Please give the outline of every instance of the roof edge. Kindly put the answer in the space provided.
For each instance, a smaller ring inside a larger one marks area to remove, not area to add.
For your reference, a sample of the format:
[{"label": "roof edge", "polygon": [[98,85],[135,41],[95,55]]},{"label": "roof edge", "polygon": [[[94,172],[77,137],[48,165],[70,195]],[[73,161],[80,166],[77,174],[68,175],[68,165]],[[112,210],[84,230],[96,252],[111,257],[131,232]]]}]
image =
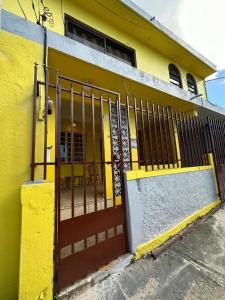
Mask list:
[{"label": "roof edge", "polygon": [[167,36],[186,50],[191,54],[196,57],[209,67],[214,71],[217,72],[217,66],[204,56],[179,37],[176,35],[170,30],[156,19],[152,20],[150,20],[154,17],[150,15],[144,10],[139,6],[132,1],[130,0],[119,0],[120,2],[142,18],[157,29]]}]

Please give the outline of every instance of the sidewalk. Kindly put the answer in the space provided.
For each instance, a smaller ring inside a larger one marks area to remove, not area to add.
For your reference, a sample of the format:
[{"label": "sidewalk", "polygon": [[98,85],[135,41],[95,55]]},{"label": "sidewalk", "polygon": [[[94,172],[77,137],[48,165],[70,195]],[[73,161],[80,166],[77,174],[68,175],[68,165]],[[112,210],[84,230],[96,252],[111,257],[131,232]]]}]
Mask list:
[{"label": "sidewalk", "polygon": [[130,265],[119,273],[112,275],[106,279],[77,296],[72,295],[64,299],[75,300],[79,299],[86,300],[122,300],[129,299],[136,300],[143,299],[172,300],[178,299],[193,300],[199,299],[210,300],[225,300],[225,208],[223,208],[197,226],[195,230],[189,233],[181,240],[176,243],[160,257],[156,260],[149,257]]}]

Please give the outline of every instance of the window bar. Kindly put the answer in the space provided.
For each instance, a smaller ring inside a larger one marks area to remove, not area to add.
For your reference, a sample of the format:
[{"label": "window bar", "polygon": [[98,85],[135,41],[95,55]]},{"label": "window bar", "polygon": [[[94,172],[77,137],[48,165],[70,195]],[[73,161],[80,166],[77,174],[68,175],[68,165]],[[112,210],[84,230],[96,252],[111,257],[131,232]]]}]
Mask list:
[{"label": "window bar", "polygon": [[45,82],[45,100],[44,117],[44,167],[43,174],[44,180],[46,180],[47,174],[47,143],[48,125],[48,92],[49,78],[49,74],[48,69],[44,64]]},{"label": "window bar", "polygon": [[140,159],[140,150],[139,137],[138,126],[138,122],[137,107],[136,99],[134,96],[134,107],[135,119],[136,135],[137,145],[138,163],[138,168],[140,169],[141,162]]},{"label": "window bar", "polygon": [[106,186],[106,172],[105,155],[105,144],[104,137],[105,139],[104,128],[104,120],[103,115],[104,117],[104,104],[102,94],[100,97],[101,116],[101,125],[102,141],[102,154],[103,158],[104,174],[104,179],[103,177],[104,183],[104,208],[107,208],[107,203]]},{"label": "window bar", "polygon": [[[73,218],[74,216],[74,152],[75,148],[74,141],[74,125],[73,127],[74,121],[74,114],[73,91],[73,85],[71,84],[70,102],[71,108],[70,106],[71,114],[71,150],[70,158],[71,168],[71,193],[71,212]],[[72,247],[73,249],[73,244]]]},{"label": "window bar", "polygon": [[190,138],[188,136],[187,130],[188,126],[185,114],[183,112],[182,115],[182,122],[184,129],[185,145],[183,146],[185,146],[187,150],[189,167],[192,166],[192,156],[191,151],[188,145],[190,145]]},{"label": "window bar", "polygon": [[[167,105],[166,110],[166,116],[168,123],[169,138],[170,144],[170,151],[173,167],[174,169],[175,167],[175,162],[177,162],[177,167],[179,167],[178,162],[177,147],[176,143],[177,144],[175,136],[175,130],[176,130],[178,137],[178,127],[175,129],[174,122],[176,122],[176,115],[174,116],[175,120],[173,120],[172,110],[170,113],[169,108]],[[171,118],[173,123],[171,127]],[[172,137],[173,137],[174,142],[172,141]],[[173,148],[173,143],[174,143],[174,151]],[[171,133],[172,131],[172,136],[171,138]],[[178,138],[179,140],[179,137]],[[179,141],[178,142],[179,144]]]},{"label": "window bar", "polygon": [[155,107],[153,102],[152,101],[152,106],[153,122],[154,129],[155,139],[156,148],[157,162],[157,166],[159,170],[159,157],[158,144],[157,129],[156,123],[155,112]]},{"label": "window bar", "polygon": [[87,196],[86,195],[86,137],[85,116],[85,94],[83,89],[81,94],[82,100],[82,153],[83,171],[83,184],[84,202],[84,214],[86,214]]},{"label": "window bar", "polygon": [[153,154],[152,144],[153,142],[151,130],[151,123],[150,114],[148,100],[146,100],[146,106],[147,116],[148,130],[149,136],[150,148],[151,162],[152,168],[152,172],[154,169]]},{"label": "window bar", "polygon": [[130,124],[130,116],[129,107],[130,109],[129,104],[129,97],[127,94],[126,99],[126,104],[127,116],[128,130],[129,144],[130,160],[130,169],[133,170],[133,163],[132,154],[131,139]]},{"label": "window bar", "polygon": [[33,115],[32,132],[32,146],[31,163],[31,181],[34,181],[35,173],[35,161],[36,143],[36,118],[37,110],[36,112],[37,106],[36,102],[37,100],[37,74],[38,64],[35,63],[34,68],[34,80],[33,97]]},{"label": "window bar", "polygon": [[161,121],[161,116],[160,107],[161,106],[157,105],[157,112],[159,124],[160,141],[161,151],[161,156],[163,163],[163,167],[165,170],[165,162],[164,155],[163,140],[162,130]]},{"label": "window bar", "polygon": [[143,103],[142,98],[140,101],[141,114],[142,124],[142,130],[143,134],[142,135],[143,142],[144,158],[145,170],[148,171],[147,159],[146,146],[145,128],[144,121]]},{"label": "window bar", "polygon": [[168,147],[168,135],[166,123],[166,119],[164,118],[166,118],[165,109],[166,108],[162,107],[163,123],[165,135],[166,149],[166,154],[167,158],[168,170],[170,167],[170,161]]},{"label": "window bar", "polygon": [[111,158],[112,174],[112,178],[113,194],[113,206],[115,206],[115,168],[114,153],[113,149],[112,132],[112,121],[111,104],[112,106],[111,98],[108,98],[108,104],[109,116],[109,120],[110,136],[111,153]]},{"label": "window bar", "polygon": [[97,183],[96,166],[96,147],[95,140],[96,142],[95,133],[95,110],[94,95],[92,92],[91,96],[92,114],[92,127],[93,145],[93,157],[94,163],[93,161],[94,167],[94,206],[96,212],[97,210],[97,186],[96,181]]}]

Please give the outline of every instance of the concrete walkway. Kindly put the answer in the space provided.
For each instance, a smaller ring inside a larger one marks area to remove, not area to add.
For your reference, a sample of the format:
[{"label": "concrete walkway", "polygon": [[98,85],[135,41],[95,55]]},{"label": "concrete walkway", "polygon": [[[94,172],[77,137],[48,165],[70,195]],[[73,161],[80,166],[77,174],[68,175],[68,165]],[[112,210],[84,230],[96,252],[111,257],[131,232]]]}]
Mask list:
[{"label": "concrete walkway", "polygon": [[65,298],[70,300],[74,299],[97,300],[153,299],[172,300],[178,299],[193,300],[200,299],[209,300],[225,300],[225,207],[210,217],[204,222],[198,225],[196,229],[189,233],[175,244],[164,254],[156,260],[149,257],[130,265],[119,273],[114,274],[78,295],[72,295]]}]

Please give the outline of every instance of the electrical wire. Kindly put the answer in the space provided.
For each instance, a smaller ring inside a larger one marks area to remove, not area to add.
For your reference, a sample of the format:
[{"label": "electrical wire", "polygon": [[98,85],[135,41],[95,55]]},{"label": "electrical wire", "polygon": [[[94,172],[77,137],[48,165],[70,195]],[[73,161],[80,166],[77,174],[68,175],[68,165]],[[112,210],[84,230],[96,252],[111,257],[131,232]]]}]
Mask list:
[{"label": "electrical wire", "polygon": [[36,22],[38,25],[42,25],[40,23],[40,15],[38,19],[37,14],[33,0],[31,0],[32,5],[32,9],[33,9],[36,20]]},{"label": "electrical wire", "polygon": [[225,79],[225,76],[221,77],[211,79],[205,80],[205,82],[209,82],[222,79]]},{"label": "electrical wire", "polygon": [[103,4],[97,0],[95,0],[96,3],[101,6],[105,9],[107,10],[121,19],[125,20],[126,21],[133,25],[134,25],[138,27],[149,31],[149,29],[144,26],[138,24],[124,17],[119,14],[118,14],[114,11]]},{"label": "electrical wire", "polygon": [[27,20],[27,18],[24,10],[20,2],[20,0],[17,0],[18,3],[23,14],[25,19]]}]

